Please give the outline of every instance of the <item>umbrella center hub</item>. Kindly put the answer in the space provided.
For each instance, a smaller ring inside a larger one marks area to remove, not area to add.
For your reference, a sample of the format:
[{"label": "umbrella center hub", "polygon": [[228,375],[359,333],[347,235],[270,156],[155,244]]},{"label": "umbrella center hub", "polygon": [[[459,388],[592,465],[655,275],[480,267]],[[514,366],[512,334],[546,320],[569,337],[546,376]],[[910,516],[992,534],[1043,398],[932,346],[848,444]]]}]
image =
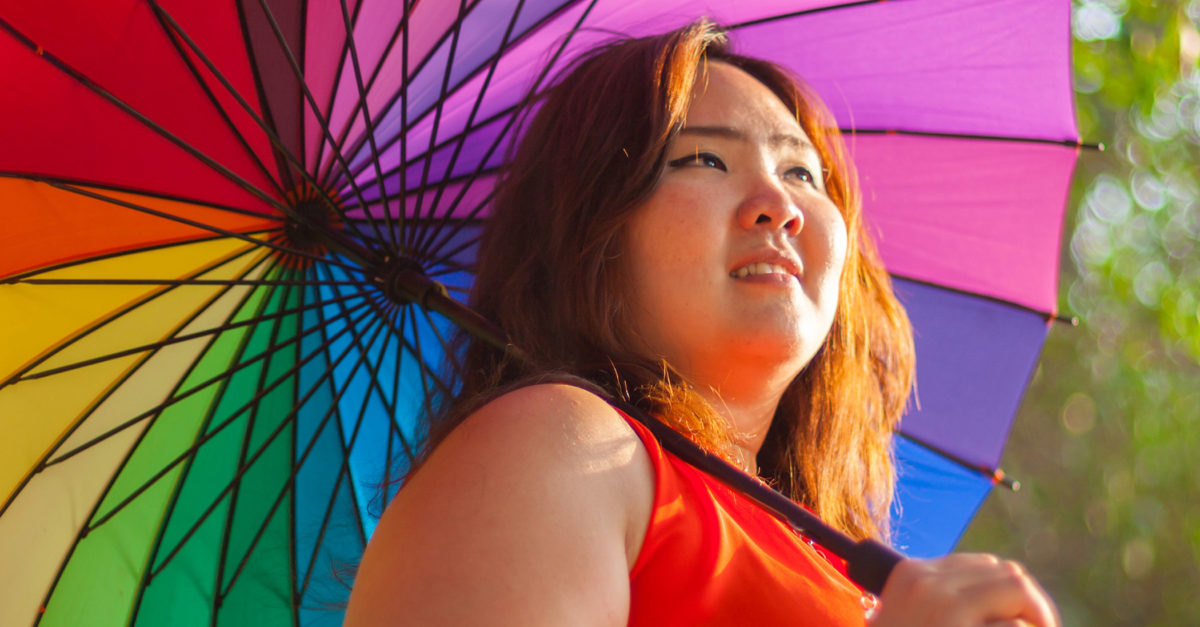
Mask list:
[{"label": "umbrella center hub", "polygon": [[326,237],[324,233],[335,228],[336,224],[336,217],[326,203],[320,200],[305,200],[294,205],[291,209],[292,215],[287,216],[284,225],[284,233],[290,247],[308,252],[324,252]]},{"label": "umbrella center hub", "polygon": [[414,260],[404,257],[399,257],[385,262],[380,268],[377,280],[384,295],[391,301],[398,304],[417,303],[428,310],[430,298],[449,297],[445,286],[427,276],[422,266]]}]

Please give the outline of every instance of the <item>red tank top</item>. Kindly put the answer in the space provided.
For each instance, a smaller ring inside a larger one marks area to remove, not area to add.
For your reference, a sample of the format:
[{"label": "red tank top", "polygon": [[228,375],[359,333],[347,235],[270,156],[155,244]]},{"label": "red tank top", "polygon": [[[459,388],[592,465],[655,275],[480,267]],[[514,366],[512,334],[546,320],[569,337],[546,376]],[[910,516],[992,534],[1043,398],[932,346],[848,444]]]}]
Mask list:
[{"label": "red tank top", "polygon": [[631,591],[629,625],[662,627],[674,625],[835,626],[866,624],[863,594],[833,563],[792,529],[742,495],[664,450],[645,426],[622,414],[644,443],[656,472],[654,505],[645,539],[630,575]]}]

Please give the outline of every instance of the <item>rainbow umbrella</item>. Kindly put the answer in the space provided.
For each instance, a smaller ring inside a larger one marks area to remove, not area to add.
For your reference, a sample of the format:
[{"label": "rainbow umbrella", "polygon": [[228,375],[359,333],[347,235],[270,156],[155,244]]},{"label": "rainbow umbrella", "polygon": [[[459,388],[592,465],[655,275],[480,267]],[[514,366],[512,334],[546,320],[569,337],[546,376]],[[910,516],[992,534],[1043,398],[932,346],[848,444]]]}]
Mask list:
[{"label": "rainbow umbrella", "polygon": [[617,32],[636,35],[665,31],[706,15],[730,27],[737,51],[785,63],[810,81],[835,111],[861,172],[869,221],[917,328],[920,404],[905,419],[895,445],[901,465],[897,544],[914,556],[948,551],[992,485],[1012,416],[1055,311],[1058,246],[1066,189],[1078,147],[1069,80],[1069,3],[1064,0],[917,0],[887,2],[614,0],[248,0],[196,3],[179,0],[2,0],[0,15],[0,395],[0,624],[338,624],[348,589],[337,573],[358,558],[393,482],[421,445],[423,403],[451,391],[442,364],[454,365],[443,343],[457,325],[485,334],[488,325],[458,308],[471,279],[475,240],[522,96],[575,56]]}]

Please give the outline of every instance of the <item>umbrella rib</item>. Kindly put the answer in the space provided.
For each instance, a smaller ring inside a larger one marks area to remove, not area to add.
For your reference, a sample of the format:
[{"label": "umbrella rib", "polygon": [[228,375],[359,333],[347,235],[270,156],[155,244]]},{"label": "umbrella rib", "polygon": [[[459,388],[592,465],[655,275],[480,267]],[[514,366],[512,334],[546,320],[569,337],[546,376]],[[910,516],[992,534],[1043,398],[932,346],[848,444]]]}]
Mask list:
[{"label": "umbrella rib", "polygon": [[[312,109],[314,116],[327,136],[332,137],[328,125],[318,109],[299,64],[286,40],[273,14],[265,0],[260,0],[259,4],[265,15],[281,50],[287,59],[303,95]],[[330,197],[325,187],[308,170],[305,164],[298,162],[290,152],[281,148],[289,161],[315,189],[322,199],[344,222],[349,223],[357,234],[364,239],[370,239],[348,217],[344,209]],[[351,180],[351,188],[360,201],[364,202],[360,188]],[[382,237],[376,224],[367,218],[377,238]],[[339,153],[334,154],[345,169],[347,166]],[[231,92],[236,93],[231,87],[227,87]],[[275,137],[275,133],[269,132],[270,136]]]},{"label": "umbrella rib", "polygon": [[[445,355],[456,372],[463,372],[463,366],[459,360],[451,343],[442,335],[429,312],[421,308],[422,313],[435,336]],[[415,320],[414,322],[414,338],[416,334]]]},{"label": "umbrella rib", "polygon": [[[391,481],[390,474],[393,457],[392,452],[392,445],[391,432],[395,430],[395,435],[402,445],[407,461],[407,466],[411,467],[416,458],[416,454],[398,423],[397,413],[399,405],[398,395],[400,388],[400,382],[404,364],[403,359],[398,359],[394,371],[392,389],[394,394],[397,398],[389,415],[391,423],[388,438],[388,448],[386,457],[385,476],[384,484],[388,485]],[[410,307],[401,307],[398,312],[392,314],[392,318],[399,317],[399,321],[394,326],[399,329],[403,329],[405,325],[405,319],[414,309]],[[427,406],[430,398],[425,396],[425,402]],[[416,360],[420,358],[419,354],[415,356]]]},{"label": "umbrella rib", "polygon": [[[137,436],[135,443],[127,450],[117,472],[112,475],[102,493],[107,494],[111,489],[137,449],[141,444],[154,423],[153,419],[151,424]],[[70,558],[62,561],[52,582],[42,600],[41,607],[47,607]],[[194,362],[187,368],[187,372],[175,382],[172,388],[171,394],[176,393],[184,384],[191,373],[195,371],[199,362]],[[85,524],[78,531],[68,555],[73,554],[78,545],[90,532],[91,528]],[[96,501],[87,517],[88,521],[95,517],[96,513],[103,504],[103,496]],[[56,462],[47,463],[43,460],[50,455],[47,454],[34,472],[40,472],[44,467]],[[250,293],[242,300],[235,312],[249,300]],[[91,443],[86,444],[78,450],[91,446],[98,438]],[[139,598],[141,594],[141,590],[145,586],[139,586]],[[157,409],[162,409],[162,404]],[[99,438],[109,437],[105,435]],[[157,411],[152,408],[151,412]],[[126,376],[122,381],[127,380]],[[116,431],[112,430],[110,434]]]},{"label": "umbrella rib", "polygon": [[969,461],[964,458],[914,435],[896,430],[894,434],[912,442],[966,469],[979,474],[990,480],[993,485],[999,484],[1013,491],[1020,490],[1020,482],[1010,477],[1001,468],[995,468]]},{"label": "umbrella rib", "polygon": [[[195,522],[181,537],[179,541],[171,551],[147,574],[147,579],[151,580],[160,574],[216,508],[239,480],[246,467],[242,467],[236,473]],[[294,465],[292,470],[293,478],[302,466],[312,448],[332,416],[342,395],[349,389],[349,378],[347,383],[337,392],[319,427],[314,431],[314,435],[299,462]],[[211,437],[225,428],[238,415],[244,411],[244,407],[210,431],[179,457],[172,461],[168,468],[177,464],[189,457],[193,457],[200,447]],[[324,372],[315,385],[311,387],[299,404],[294,407],[280,424],[279,430],[289,422],[294,421],[299,412],[299,408],[311,398],[323,381],[332,378],[333,366]],[[292,369],[297,373],[300,367],[318,353],[326,350],[326,345],[315,350],[300,364]],[[350,352],[349,345],[332,364],[335,368]],[[255,454],[254,460],[267,448],[263,445]],[[367,322],[372,326],[378,325],[378,320]],[[383,325],[379,325],[373,333],[378,333]],[[325,344],[332,343],[328,339]],[[289,370],[288,377],[293,373]],[[357,370],[357,363],[353,369]],[[270,441],[264,443],[269,445]]]},{"label": "umbrella rib", "polygon": [[[164,22],[157,0],[150,0],[150,6],[156,12],[160,25],[176,50],[180,59],[188,68],[195,79],[197,85],[203,90],[216,111],[230,131],[267,180],[271,181],[277,193],[281,196],[286,195],[285,191],[280,183],[250,146],[245,137],[233,122],[216,98],[215,94],[209,87],[190,58],[188,58],[176,37],[172,35]],[[193,50],[218,78],[222,78],[211,63],[193,47]],[[235,97],[241,98],[238,94],[234,93]]]},{"label": "umbrella rib", "polygon": [[[84,75],[35,43],[18,31],[5,20],[0,17],[0,28],[6,30],[27,47],[33,50],[53,66],[89,90],[105,99],[138,121],[142,124],[250,194],[300,223],[320,232],[319,226],[313,224],[312,220],[298,213],[231,170],[223,166],[195,147],[167,130]],[[330,239],[329,242],[365,266],[369,260],[362,257],[359,250],[346,246],[339,239]]]},{"label": "umbrella rib", "polygon": [[[225,523],[223,527],[221,547],[218,556],[218,564],[214,574],[213,616],[214,620],[223,602],[225,594],[221,592],[222,581],[226,579],[225,567],[228,556],[229,544],[233,533],[234,517],[237,512],[242,476],[254,463],[260,454],[266,451],[273,442],[274,438],[290,421],[280,421],[276,431],[266,439],[251,460],[247,460],[247,455],[255,430],[264,395],[258,395],[251,401],[252,405],[247,417],[245,428],[241,438],[237,469],[230,494]],[[278,335],[282,325],[282,320],[276,319],[271,325],[270,335],[264,353],[269,356],[261,366],[258,373],[255,389],[262,389],[271,369],[272,360],[282,351],[277,348]],[[287,302],[293,288],[289,285],[278,291],[280,304]],[[264,307],[270,307],[272,299],[277,291],[272,289],[264,299]],[[277,382],[294,381],[292,372],[291,376],[280,377]],[[266,526],[262,524],[260,531]]]},{"label": "umbrella rib", "polygon": [[[0,279],[0,284],[12,284],[21,283],[36,276],[109,259],[114,259],[130,255],[168,249],[221,240],[222,236],[210,236],[181,241],[169,242],[144,246],[136,249],[112,251],[84,258],[65,261],[29,270]],[[281,229],[266,229],[259,231],[253,231],[249,233],[267,235],[278,231]],[[252,247],[247,247],[246,251],[258,250]]]},{"label": "umbrella rib", "polygon": [[[390,241],[392,252],[398,252],[398,243],[395,238],[396,232],[387,203],[387,195],[380,163],[380,153],[376,144],[374,136],[376,130],[370,115],[367,99],[367,92],[363,83],[361,69],[354,39],[353,25],[345,0],[339,0],[347,37],[347,44],[356,85],[359,93],[362,114],[370,147],[380,195],[380,200],[390,240],[381,239],[379,244],[384,245]],[[403,226],[403,214],[397,216]],[[365,210],[364,215],[370,217],[370,212]]]},{"label": "umbrella rib", "polygon": [[[344,73],[346,58],[344,41],[338,54],[336,67],[332,73],[332,84],[324,108],[321,108],[309,90],[306,81],[300,79],[299,83],[314,114],[321,124],[329,144],[337,149],[336,140],[332,135],[330,126],[324,122],[333,111],[333,107],[337,100],[338,92],[336,88],[337,80]],[[321,165],[324,161],[326,141],[322,141],[318,145],[313,161],[314,165],[314,173],[320,180],[325,180],[328,173]],[[355,5],[354,21],[356,25],[362,9],[362,2]],[[301,76],[305,73],[294,66],[292,71]]]},{"label": "umbrella rib", "polygon": [[39,180],[47,185],[143,213],[212,232],[216,234],[239,239],[261,246],[267,246],[281,252],[319,262],[337,265],[349,268],[354,267],[339,261],[335,261],[326,256],[312,253],[281,244],[254,238],[245,233],[241,233],[139,205],[77,187],[73,185],[61,183],[50,180]]},{"label": "umbrella rib", "polygon": [[[413,342],[415,347],[414,360],[418,362],[418,371],[423,393],[423,397],[427,403],[433,398],[426,375],[425,368],[421,367],[421,362],[423,362],[420,335],[417,325],[416,315],[408,316],[413,335]],[[393,411],[392,423],[395,424],[396,419]],[[408,449],[407,444],[404,448]],[[403,319],[400,323],[403,324]]]},{"label": "umbrella rib", "polygon": [[742,22],[728,26],[727,30],[731,30],[807,15],[857,7],[885,2],[890,0],[856,0],[839,4],[778,14],[767,17]]},{"label": "umbrella rib", "polygon": [[[572,6],[573,2],[564,2],[558,8],[544,16],[524,30],[522,34],[511,42],[514,47],[533,33],[537,32],[544,25],[553,21]],[[402,138],[411,130],[413,125],[420,123],[432,113],[428,109],[409,124],[402,124],[400,132],[393,138],[382,144],[381,148],[385,150],[397,142],[403,142]],[[477,69],[466,75],[455,87],[461,86],[477,75],[485,65],[492,63],[494,59],[502,56],[508,50],[500,49],[482,61]],[[408,86],[404,85],[398,94],[394,95],[382,109],[385,113],[389,111],[406,95]],[[414,71],[414,75],[420,72],[436,50],[448,35],[443,34],[438,46],[431,47],[431,54],[424,59]],[[590,0],[590,6],[585,11],[585,16],[590,13],[597,0]],[[355,174],[361,173],[365,166],[355,169]],[[579,20],[571,32],[576,30],[583,20]],[[501,117],[502,113],[488,118],[492,120]],[[461,21],[466,17],[461,14],[456,20]],[[557,59],[557,54],[550,65]],[[351,147],[356,151],[359,147]],[[506,111],[511,111],[514,107]]]},{"label": "umbrella rib", "polygon": [[1035,314],[1044,319],[1049,323],[1053,322],[1064,323],[1074,327],[1079,323],[1077,318],[1060,314],[1056,311],[1049,312],[1010,300],[953,287],[923,279],[916,278],[899,273],[891,272],[891,276],[896,279],[978,299],[1005,306],[1029,313]]},{"label": "umbrella rib", "polygon": [[[384,318],[387,324],[389,331],[399,339],[401,348],[412,351],[414,347],[410,346],[405,339],[402,328],[397,328],[389,318],[385,316]],[[386,399],[386,395],[384,390],[380,386],[376,376],[372,376],[371,381],[371,385],[377,389],[381,397]],[[442,381],[441,386],[443,390],[449,389]],[[394,411],[394,402],[388,406],[390,410]],[[373,371],[373,375],[377,375],[377,366]],[[326,271],[328,276],[332,277],[332,275]],[[419,347],[416,352],[419,354]]]},{"label": "umbrella rib", "polygon": [[[430,204],[427,217],[431,218],[446,189],[446,177],[452,174],[466,142],[467,133],[462,133],[459,137],[434,197]],[[483,83],[475,99],[464,126],[469,129],[473,124],[502,57],[498,53],[489,64]],[[434,145],[438,134],[437,130],[446,97],[444,84],[437,108],[435,122],[430,138],[430,144],[425,161],[425,170],[427,174],[435,153]],[[505,50],[525,4],[525,0],[518,0],[500,43],[499,50]],[[420,222],[419,236],[413,244],[412,249],[424,250],[427,228]],[[422,185],[415,204],[414,215],[420,215],[427,179],[423,176]],[[402,189],[401,202],[402,207],[404,195]],[[444,78],[448,83],[448,70]],[[401,179],[406,178],[402,172]]]},{"label": "umbrella rib", "polygon": [[[412,9],[419,0],[404,0],[401,19],[379,55],[379,61],[366,81],[367,91],[372,89],[386,59],[395,45],[399,33],[407,36],[408,24]],[[353,121],[364,104],[364,100],[361,94],[347,114],[348,123],[342,127],[338,137],[329,137],[329,144],[333,150],[346,154],[343,150],[353,125]],[[333,76],[340,77],[345,71],[345,63],[349,53],[349,43],[343,43],[338,69]],[[399,93],[395,98],[407,93],[408,70],[404,69]],[[330,164],[326,164],[319,173],[324,180],[333,175]],[[353,21],[356,27],[361,10],[362,2],[356,4]],[[331,111],[337,95],[337,89],[332,89],[330,96],[329,108]],[[324,145],[322,145],[318,156],[323,157]],[[402,49],[402,54],[407,54],[407,49]],[[321,163],[320,157],[316,163]]]},{"label": "umbrella rib", "polygon": [[[209,58],[165,9],[163,9],[157,0],[151,0],[151,5],[161,20],[170,23],[171,30],[187,44],[189,48],[203,63],[254,122],[265,134],[272,145],[285,160],[295,168],[317,193],[326,206],[337,214],[344,222],[348,222],[344,211],[323,186],[309,173],[307,169],[283,143],[271,126],[267,124],[233,86]],[[278,40],[284,48],[290,60],[294,59],[278,29],[273,16],[263,1],[262,3]],[[351,223],[356,233],[364,239],[368,236]],[[281,190],[279,195],[287,197],[287,193]]]},{"label": "umbrella rib", "polygon": [[968,133],[927,131],[895,129],[861,128],[850,127],[838,129],[843,135],[896,135],[921,137],[955,139],[1042,144],[1084,149],[1091,151],[1104,151],[1104,144],[1084,142],[1080,139],[1055,139],[1023,136],[995,135]]},{"label": "umbrella rib", "polygon": [[[401,130],[408,128],[408,111],[409,107],[408,88],[410,77],[409,57],[410,49],[410,29],[407,24],[416,1],[411,5],[405,0],[402,5],[404,12],[402,19],[403,26],[399,29],[401,38],[401,74],[402,80],[401,93],[396,95],[399,105]],[[396,204],[398,214],[403,221],[408,219],[405,201],[408,191],[407,171],[402,167],[397,167],[398,194]],[[404,164],[407,159],[408,147],[407,136],[399,140],[399,164]],[[406,252],[411,252],[411,234],[405,228],[404,247]],[[387,198],[380,199],[380,205],[386,212]],[[458,18],[465,18],[461,8]],[[363,210],[369,213],[370,207],[364,206]],[[461,22],[454,27],[459,30]],[[383,65],[382,59],[378,67]],[[385,107],[385,112],[391,109]]]},{"label": "umbrella rib", "polygon": [[[23,377],[26,373],[55,356],[78,341],[118,318],[144,305],[173,290],[174,286],[145,296],[131,303],[95,322],[85,329],[76,333],[73,337],[62,342],[51,350],[35,359],[8,378],[0,383],[0,389],[24,379],[47,376],[40,373],[34,377]],[[193,271],[192,275],[197,276],[208,273],[251,253],[255,249],[247,248],[215,261],[197,270]],[[240,275],[245,277],[264,261],[259,261]],[[226,291],[222,290],[218,292],[218,297]]]},{"label": "umbrella rib", "polygon": [[[84,527],[80,534],[85,535],[104,524],[131,503],[179,464],[192,459],[203,445],[222,432],[246,411],[247,407],[272,390],[285,380],[289,378],[303,366],[303,362],[291,368],[264,390],[259,391],[256,396],[211,429],[211,421],[217,409],[217,403],[212,403],[200,429],[205,433],[179,455],[152,476],[104,515]],[[162,570],[222,500],[247,467],[242,467],[228,485],[217,495],[201,517],[180,540],[168,556],[146,575],[145,586],[149,584]],[[280,430],[298,414],[298,405],[289,414],[281,424]],[[266,450],[267,440],[255,455]],[[331,375],[333,371],[327,371],[321,380]],[[244,338],[242,344],[243,350],[249,338]],[[160,528],[159,534],[164,532],[165,528]],[[157,541],[161,546],[161,535]],[[186,476],[181,478],[180,487]],[[190,462],[185,468],[191,468]]]},{"label": "umbrella rib", "polygon": [[[312,553],[310,557],[309,568],[305,575],[305,583],[297,595],[302,598],[307,589],[308,583],[311,579],[314,563],[329,520],[332,516],[333,500],[331,499],[323,516],[322,525],[314,544]],[[346,439],[339,411],[339,419],[334,421],[336,433],[334,437],[342,453],[339,474],[344,472],[347,477],[347,485],[350,481],[349,463],[350,449],[346,443]],[[349,497],[352,501],[351,512],[354,519],[354,528],[361,543],[365,546],[367,539],[361,514],[356,502],[352,486],[349,486],[350,492]],[[331,403],[330,409],[320,426],[322,430],[334,411],[339,409],[339,403],[344,391],[337,393],[337,402]],[[340,476],[335,486],[335,494],[341,490],[341,481]],[[309,443],[308,449],[315,445],[315,439]],[[345,389],[348,389],[351,378],[347,378],[347,384]],[[320,319],[323,315],[318,310],[317,315]],[[379,320],[382,329],[383,323],[382,316]],[[326,344],[325,349],[327,353],[330,345]],[[356,362],[355,371],[359,367]],[[361,358],[365,360],[365,355]]]},{"label": "umbrella rib", "polygon": [[[1,517],[16,496],[31,479],[33,475],[40,471],[45,465],[46,460],[60,448],[92,414],[102,404],[113,394],[153,356],[153,352],[143,359],[134,367],[129,368],[107,391],[92,404],[92,408],[76,420],[73,425],[62,434],[57,443],[41,456],[33,472],[28,474],[23,478],[10,498],[0,509]],[[169,290],[164,290],[109,317],[86,330],[57,348],[52,352],[36,361],[21,371],[26,372],[85,336],[114,319],[156,298]],[[227,293],[229,288],[222,290],[180,324],[176,330],[184,328],[194,320],[217,299]],[[248,269],[246,273],[253,272],[264,260]]]},{"label": "umbrella rib", "polygon": [[[432,115],[432,127],[429,139],[428,158],[424,159],[422,173],[418,187],[415,215],[419,215],[420,210],[433,161],[432,149],[436,142],[453,67],[456,58],[463,20],[457,20],[451,34],[448,55],[443,71],[437,100]],[[465,14],[466,0],[459,0],[459,15]],[[411,245],[413,241],[412,234],[408,234],[405,245]],[[399,203],[399,210],[402,214],[405,210],[402,197]],[[402,179],[407,178],[407,171],[403,168],[399,174]],[[386,209],[386,196],[380,199]],[[448,166],[446,173],[453,169]],[[403,108],[407,109],[407,102]]]},{"label": "umbrella rib", "polygon": [[[288,580],[292,582],[296,581],[298,575],[297,552],[297,534],[298,520],[296,483],[294,475],[288,482],[293,495],[289,505],[287,528],[289,529],[287,547],[289,573]],[[297,409],[297,418],[290,434],[288,452],[288,460],[293,464],[296,459],[299,434],[299,412]],[[304,382],[303,373],[298,371],[296,385],[291,388],[290,408],[300,408],[300,389]],[[290,600],[290,606],[293,611],[293,624],[298,624],[298,610],[301,600],[293,594]],[[294,320],[293,334],[300,335],[303,330],[303,315],[297,315]],[[303,354],[299,343],[293,346],[291,358],[294,362],[298,362]],[[307,301],[310,290],[302,287],[301,298]],[[303,27],[302,40],[307,41],[307,20]],[[303,14],[307,14],[307,0],[304,0]],[[318,289],[313,297],[319,299],[320,295]],[[307,47],[301,52],[307,55]]]},{"label": "umbrella rib", "polygon": [[53,182],[91,187],[116,192],[122,192],[193,205],[239,215],[269,219],[279,219],[259,211],[219,204],[209,201],[167,194],[160,191],[138,189],[131,187],[124,187],[93,181],[56,176],[45,175],[38,173],[9,170],[0,170],[0,178],[13,178],[48,183]]},{"label": "umbrella rib", "polygon": [[[225,382],[242,369],[263,359],[266,355],[257,355],[247,360],[236,364],[226,371],[194,386],[181,394],[173,394],[165,400],[154,407],[148,409],[69,451],[41,463],[36,471],[63,462],[95,445],[141,421],[158,415],[169,406],[187,399],[214,384]],[[287,341],[281,347],[301,340],[302,336]],[[350,309],[352,310],[368,306],[365,302]],[[367,310],[357,319],[360,320],[371,312]],[[308,333],[316,332],[320,327],[313,327]]]},{"label": "umbrella rib", "polygon": [[[146,351],[156,351],[164,347],[270,320],[356,298],[363,298],[361,294],[347,296],[343,295],[333,299],[309,303],[290,309],[231,323],[227,323],[205,330],[182,335],[173,336],[163,340],[126,349],[101,356],[41,371],[22,377],[14,377],[9,381],[12,383],[43,378],[110,360]],[[210,304],[233,287],[229,286],[210,301]],[[189,318],[180,328],[184,327],[193,318]]]},{"label": "umbrella rib", "polygon": [[115,278],[89,279],[50,279],[29,278],[17,280],[7,280],[0,283],[16,283],[38,285],[142,285],[165,286],[193,286],[216,285],[247,286],[280,286],[313,285],[367,287],[375,285],[368,281],[331,281],[315,282],[291,279],[122,279]]},{"label": "umbrella rib", "polygon": [[[409,79],[423,69],[444,42],[449,33],[441,34],[437,43],[430,48],[429,52],[417,65],[410,75],[407,61],[409,22],[411,18],[411,12],[420,0],[404,0],[402,19],[392,33],[379,56],[379,61],[366,82],[368,92],[373,88],[386,60],[394,47],[398,38],[401,39],[402,70],[401,83],[398,92],[389,98],[388,102],[383,106],[382,111],[387,112],[398,103],[407,100]],[[353,123],[345,125],[333,145],[338,150],[344,149]],[[360,95],[347,115],[351,122],[365,106],[365,95]],[[362,148],[363,140],[357,138],[350,147],[349,154],[356,154]],[[349,176],[358,176],[367,166],[363,167],[345,175]],[[465,19],[465,14],[461,13],[455,18],[455,25]],[[349,44],[343,47],[343,62],[349,51]],[[325,174],[330,176],[329,166],[325,166]],[[344,69],[344,65],[339,68],[339,75]],[[402,124],[403,133],[408,128]],[[402,117],[406,113],[402,108]],[[392,144],[389,142],[385,149]]]},{"label": "umbrella rib", "polygon": [[[585,20],[589,17],[598,0],[591,0],[589,4],[556,49],[550,59],[541,69],[536,79],[520,102],[513,108],[514,112],[525,111],[537,96],[538,90],[560,58],[575,35],[580,29]],[[465,182],[454,200],[443,215],[444,222],[448,222],[458,205],[465,196],[467,190],[478,178],[481,174],[489,169],[486,165],[512,127],[520,116],[515,114],[509,116],[502,131],[497,135],[472,173],[464,177]],[[448,233],[443,236],[436,245],[441,246],[460,231],[462,227],[461,221]],[[485,204],[479,204],[468,213],[468,218],[474,218],[481,212]],[[418,252],[422,256],[428,253],[428,246]]]},{"label": "umbrella rib", "polygon": [[[267,525],[260,525],[246,552],[231,576],[225,590],[217,592],[218,597],[222,598],[228,594],[243,570],[253,550],[265,531]],[[272,517],[287,494],[289,485],[298,473],[300,464],[296,464],[291,470],[288,484],[277,495],[267,515],[267,521]],[[346,446],[346,450],[352,450],[360,432],[369,397],[364,395],[363,406],[360,410],[351,438]],[[376,334],[368,344],[373,344],[378,337],[378,331],[382,331],[383,326],[379,325]],[[347,468],[349,455],[343,455],[343,469]],[[365,360],[366,352],[361,352],[362,356],[356,367]],[[235,478],[235,483],[241,483],[241,472]],[[315,439],[310,442],[310,446],[306,451],[305,460],[311,448],[311,444],[315,443]],[[256,456],[266,450],[265,446],[259,449]],[[274,432],[268,439],[273,439],[278,436]],[[294,420],[290,414],[288,421]],[[342,474],[339,470],[339,482]]]},{"label": "umbrella rib", "polygon": [[8,32],[21,43],[38,54],[42,58],[87,89],[103,98],[158,134],[257,198],[276,208],[287,211],[288,209],[271,196],[237,174],[221,165],[198,149],[167,130],[69,65],[64,61],[38,45],[15,28],[5,18],[0,18],[0,27]]}]

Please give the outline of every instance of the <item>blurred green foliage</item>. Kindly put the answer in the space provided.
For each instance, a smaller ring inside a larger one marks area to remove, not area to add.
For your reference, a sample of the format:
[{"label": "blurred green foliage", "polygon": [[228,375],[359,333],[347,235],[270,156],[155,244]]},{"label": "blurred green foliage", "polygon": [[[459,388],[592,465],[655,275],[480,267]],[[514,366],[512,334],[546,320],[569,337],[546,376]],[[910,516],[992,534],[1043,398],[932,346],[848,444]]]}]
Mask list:
[{"label": "blurred green foliage", "polygon": [[1075,0],[1073,17],[1075,85],[1081,137],[1107,146],[1104,152],[1084,150],[1077,167],[1063,249],[1059,308],[1080,320],[1077,327],[1059,324],[1053,327],[1008,444],[1004,468],[1025,484],[1021,492],[994,491],[958,548],[998,553],[1025,562],[1057,600],[1066,625],[1200,625],[1200,68],[1199,0]]}]

